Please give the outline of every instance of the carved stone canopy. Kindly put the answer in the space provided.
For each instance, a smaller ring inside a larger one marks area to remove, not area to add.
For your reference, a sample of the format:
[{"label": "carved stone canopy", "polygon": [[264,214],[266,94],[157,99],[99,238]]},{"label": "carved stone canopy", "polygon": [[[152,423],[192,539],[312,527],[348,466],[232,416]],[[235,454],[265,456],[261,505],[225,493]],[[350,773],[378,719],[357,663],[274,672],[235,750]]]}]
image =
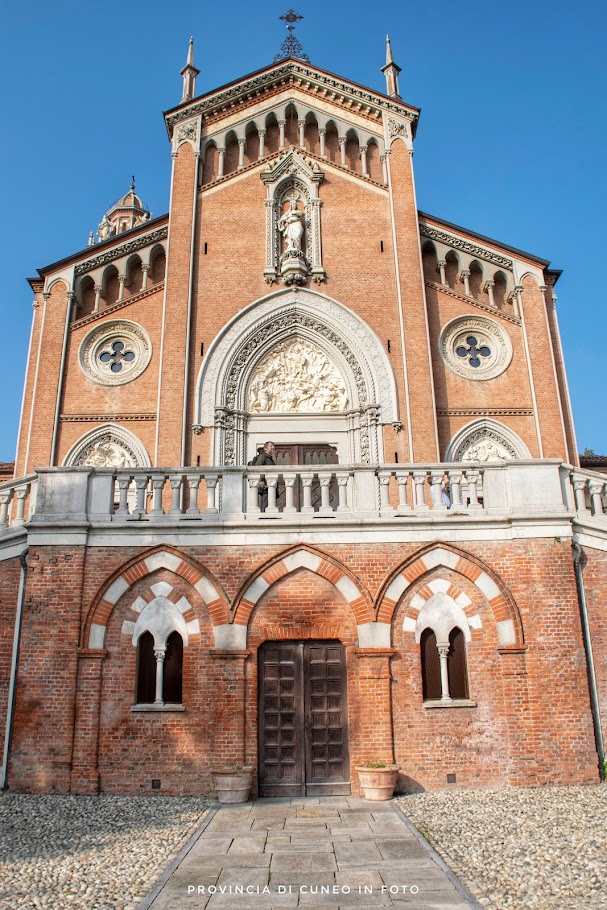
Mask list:
[{"label": "carved stone canopy", "polygon": [[277,345],[259,364],[253,373],[249,382],[247,399],[249,412],[297,412],[301,413],[345,411],[349,403],[344,381],[335,365],[320,347],[303,338],[294,337]]}]

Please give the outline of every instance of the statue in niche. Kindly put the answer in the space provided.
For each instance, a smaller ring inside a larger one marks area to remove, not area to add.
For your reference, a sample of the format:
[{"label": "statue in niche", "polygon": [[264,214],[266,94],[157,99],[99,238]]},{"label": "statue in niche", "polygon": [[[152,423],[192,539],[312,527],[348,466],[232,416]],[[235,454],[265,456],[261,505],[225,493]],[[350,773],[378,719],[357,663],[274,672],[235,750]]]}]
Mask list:
[{"label": "statue in niche", "polygon": [[296,338],[279,345],[259,364],[250,381],[248,393],[249,411],[254,412],[294,412],[307,413],[345,410],[348,405],[348,398],[343,381],[336,367],[322,350],[306,341]]},{"label": "statue in niche", "polygon": [[285,253],[293,252],[297,253],[301,252],[301,246],[304,230],[303,220],[305,219],[305,213],[297,208],[298,193],[290,197],[289,207],[279,220],[277,225],[279,230],[283,235],[285,246]]}]

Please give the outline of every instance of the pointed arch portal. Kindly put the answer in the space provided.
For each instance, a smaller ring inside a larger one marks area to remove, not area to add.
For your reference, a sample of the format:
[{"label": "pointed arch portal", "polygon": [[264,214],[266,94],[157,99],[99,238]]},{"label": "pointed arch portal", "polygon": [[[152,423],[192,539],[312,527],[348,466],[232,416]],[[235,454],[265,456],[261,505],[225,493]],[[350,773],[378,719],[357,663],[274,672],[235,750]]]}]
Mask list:
[{"label": "pointed arch portal", "polygon": [[[230,321],[211,346],[201,367],[197,391],[195,433],[205,427],[212,428],[214,439],[214,456],[216,464],[244,464],[255,452],[253,439],[307,437],[316,442],[337,442],[341,461],[348,463],[371,463],[377,461],[381,450],[381,425],[398,421],[398,408],[394,375],[383,346],[373,331],[347,307],[323,294],[306,289],[289,289],[275,292],[253,303]],[[296,411],[251,413],[249,391],[256,371],[276,351],[296,340],[313,353],[318,362],[324,362],[340,409],[319,407],[317,413]]]}]

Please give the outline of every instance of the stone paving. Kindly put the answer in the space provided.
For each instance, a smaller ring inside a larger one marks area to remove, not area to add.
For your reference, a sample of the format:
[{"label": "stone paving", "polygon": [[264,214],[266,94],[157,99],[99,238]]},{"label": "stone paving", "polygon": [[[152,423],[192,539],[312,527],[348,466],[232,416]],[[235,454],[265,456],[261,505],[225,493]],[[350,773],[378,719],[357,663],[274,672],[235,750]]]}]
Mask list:
[{"label": "stone paving", "polygon": [[194,844],[162,886],[141,905],[141,910],[210,910],[278,910],[295,907],[313,907],[317,910],[366,910],[383,907],[422,910],[463,910],[481,906],[456,888],[453,877],[444,872],[409,829],[392,802],[370,802],[353,796],[298,799],[267,799],[237,806],[222,806],[210,820]]}]

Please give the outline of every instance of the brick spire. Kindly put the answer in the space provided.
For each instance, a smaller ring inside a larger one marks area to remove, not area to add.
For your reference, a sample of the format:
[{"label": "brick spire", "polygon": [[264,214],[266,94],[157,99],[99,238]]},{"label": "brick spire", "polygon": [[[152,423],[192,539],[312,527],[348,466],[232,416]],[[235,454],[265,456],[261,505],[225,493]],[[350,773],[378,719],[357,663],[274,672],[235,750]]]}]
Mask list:
[{"label": "brick spire", "polygon": [[381,70],[386,75],[387,90],[387,94],[396,97],[400,98],[398,79],[398,75],[402,69],[394,62],[389,34],[386,37],[386,64]]}]

